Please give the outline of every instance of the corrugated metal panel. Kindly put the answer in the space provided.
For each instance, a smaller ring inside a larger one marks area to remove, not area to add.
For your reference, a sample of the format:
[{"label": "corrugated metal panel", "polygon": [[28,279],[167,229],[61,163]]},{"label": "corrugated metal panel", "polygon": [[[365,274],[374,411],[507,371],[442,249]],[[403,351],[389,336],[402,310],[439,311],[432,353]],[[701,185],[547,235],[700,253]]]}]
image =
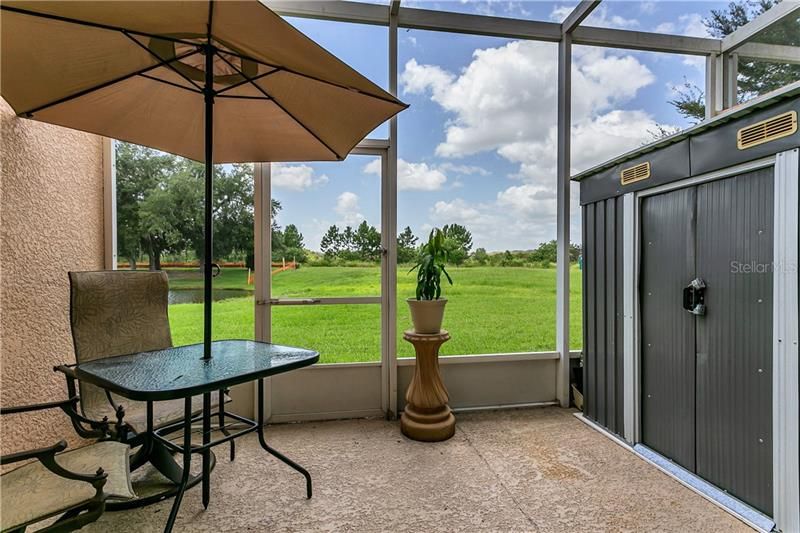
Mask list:
[{"label": "corrugated metal panel", "polygon": [[772,511],[772,403],[773,167],[698,186],[697,195],[697,276],[705,279],[707,314],[697,318],[696,419],[697,432],[696,469],[698,474],[769,515]]},{"label": "corrugated metal panel", "polygon": [[622,198],[612,198],[584,206],[583,213],[584,299],[584,411],[587,416],[617,434],[623,434],[624,409],[623,402],[623,312],[622,225],[623,203]]},{"label": "corrugated metal panel", "polygon": [[682,290],[695,276],[695,226],[694,211],[696,190],[691,188],[643,198],[641,210],[641,262],[640,283],[641,335],[641,418],[642,440],[648,446],[690,470],[695,470],[695,326],[693,316],[682,308]]},{"label": "corrugated metal panel", "polygon": [[597,420],[594,398],[594,392],[597,386],[597,379],[595,370],[596,346],[596,328],[597,318],[596,307],[595,254],[596,247],[595,238],[595,203],[584,206],[583,215],[584,239],[582,245],[582,251],[584,260],[583,267],[583,276],[585,280],[585,286],[583,296],[583,319],[585,324],[584,347],[584,376],[583,380],[584,394],[584,413],[593,420]]},{"label": "corrugated metal panel", "polygon": [[616,431],[619,435],[624,435],[624,420],[625,416],[624,401],[624,274],[624,233],[623,228],[624,199],[620,197],[615,200],[616,206],[615,210],[616,216],[615,226],[616,252],[615,262],[616,290],[614,291],[615,303],[615,355],[614,360],[616,376],[614,393],[616,397],[615,403]]}]

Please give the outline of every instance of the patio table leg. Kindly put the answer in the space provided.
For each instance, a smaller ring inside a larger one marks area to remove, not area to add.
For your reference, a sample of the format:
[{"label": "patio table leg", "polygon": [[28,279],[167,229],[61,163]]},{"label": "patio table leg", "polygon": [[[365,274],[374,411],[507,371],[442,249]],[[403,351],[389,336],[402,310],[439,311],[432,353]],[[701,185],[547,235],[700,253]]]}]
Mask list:
[{"label": "patio table leg", "polygon": [[153,420],[153,402],[149,401],[146,404],[146,433],[142,444],[140,448],[131,459],[131,463],[130,467],[132,472],[148,462],[153,452],[154,440],[152,436],[154,423]]},{"label": "patio table leg", "polygon": [[191,435],[192,421],[191,397],[185,398],[184,419],[183,467],[183,474],[173,504],[167,523],[164,529],[165,533],[170,533],[173,528],[189,478],[190,473],[192,449]]},{"label": "patio table leg", "polygon": [[[219,392],[219,424],[222,433],[227,437],[230,433],[225,427],[225,400],[226,390],[222,388]],[[229,444],[230,446],[230,461],[235,461],[235,440],[231,440]]]},{"label": "patio table leg", "polygon": [[[206,448],[202,453],[202,502],[205,509],[209,506],[210,498],[210,448]],[[202,442],[204,446],[210,444],[211,419],[211,393],[203,393],[203,416],[202,425],[203,435]]]},{"label": "patio table leg", "polygon": [[310,474],[307,470],[267,444],[265,439],[263,430],[264,426],[263,405],[264,389],[263,379],[258,379],[258,429],[257,431],[260,444],[266,451],[303,475],[306,479],[307,499],[312,498],[312,482]]}]

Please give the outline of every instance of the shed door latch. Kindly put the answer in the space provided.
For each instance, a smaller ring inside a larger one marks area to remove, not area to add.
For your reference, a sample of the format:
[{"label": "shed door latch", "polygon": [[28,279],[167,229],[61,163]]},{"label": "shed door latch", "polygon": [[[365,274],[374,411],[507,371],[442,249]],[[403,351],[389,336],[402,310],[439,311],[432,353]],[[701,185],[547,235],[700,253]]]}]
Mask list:
[{"label": "shed door latch", "polygon": [[706,311],[704,296],[704,292],[706,288],[706,284],[702,278],[695,278],[688,286],[683,289],[683,308],[694,315],[705,315]]}]

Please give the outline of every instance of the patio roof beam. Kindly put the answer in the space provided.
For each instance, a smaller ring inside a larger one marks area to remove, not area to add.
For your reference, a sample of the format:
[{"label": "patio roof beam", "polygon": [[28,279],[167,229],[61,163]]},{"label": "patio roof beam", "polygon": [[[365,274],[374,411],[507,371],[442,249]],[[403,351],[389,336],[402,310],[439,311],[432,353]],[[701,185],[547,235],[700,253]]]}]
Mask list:
[{"label": "patio roof beam", "polygon": [[592,12],[599,4],[601,0],[582,0],[564,20],[561,24],[561,30],[564,34],[573,32]]},{"label": "patio roof beam", "polygon": [[713,38],[703,38],[635,31],[585,26],[580,26],[573,31],[573,44],[614,48],[705,56],[721,52],[721,41]]},{"label": "patio roof beam", "polygon": [[[468,14],[403,7],[398,7],[398,26],[402,28],[458,33],[549,42],[559,42],[562,34],[562,25],[558,23],[514,19],[502,17]],[[691,37],[625,30],[578,26],[573,30],[573,44],[705,56],[721,52],[721,43],[719,39]],[[287,1],[283,0],[261,0],[269,7],[284,16],[388,26],[390,6],[348,1],[335,2],[310,0]]]},{"label": "patio roof beam", "polygon": [[261,3],[282,16],[305,18],[342,22],[389,26],[389,6],[350,1],[308,0],[261,0]]},{"label": "patio roof beam", "polygon": [[403,28],[458,33],[552,42],[559,42],[561,35],[561,25],[557,23],[524,20],[499,17],[412,8],[405,8],[401,7],[398,16],[398,26]]},{"label": "patio roof beam", "polygon": [[757,60],[791,64],[800,64],[800,47],[751,42],[749,42],[737,48],[736,52],[741,57]]},{"label": "patio roof beam", "polygon": [[775,5],[751,21],[736,30],[722,39],[722,52],[729,52],[738,47],[743,45],[768,27],[779,22],[785,18],[791,16],[800,16],[800,2],[790,1],[784,1]]}]

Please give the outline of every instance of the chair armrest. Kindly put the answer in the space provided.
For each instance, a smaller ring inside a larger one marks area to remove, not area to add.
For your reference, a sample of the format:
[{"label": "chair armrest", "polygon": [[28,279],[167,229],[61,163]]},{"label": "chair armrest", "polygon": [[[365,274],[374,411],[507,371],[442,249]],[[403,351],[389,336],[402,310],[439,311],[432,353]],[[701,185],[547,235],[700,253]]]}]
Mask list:
[{"label": "chair armrest", "polygon": [[60,372],[73,379],[78,379],[77,375],[71,366],[67,365],[58,365],[53,368],[55,372]]},{"label": "chair armrest", "polygon": [[102,497],[102,488],[106,481],[108,475],[99,467],[94,475],[89,475],[73,472],[62,467],[56,460],[56,454],[63,451],[67,448],[67,444],[63,439],[52,446],[4,455],[0,457],[0,465],[5,465],[27,460],[36,459],[48,470],[59,477],[84,482],[91,484],[96,491],[96,498]]},{"label": "chair armrest", "polygon": [[[112,401],[112,405],[116,412],[117,420],[113,433],[110,429],[109,423],[106,417],[99,421],[89,419],[78,413],[77,404],[70,406],[70,408],[63,408],[65,412],[71,419],[73,426],[79,435],[85,438],[105,438],[110,435],[112,438],[123,437],[125,430],[125,426],[122,421],[124,414],[124,409],[116,405]],[[67,392],[70,397],[78,397],[77,391],[76,382],[80,381],[73,368],[74,365],[62,365],[53,366],[54,371],[64,374],[67,384]],[[88,426],[88,430],[84,425]],[[110,400],[110,395],[107,391]]]},{"label": "chair armrest", "polygon": [[74,406],[79,400],[78,396],[73,396],[64,400],[34,404],[23,406],[0,407],[0,415],[24,413],[55,408],[60,408],[64,410]]},{"label": "chair armrest", "polygon": [[15,463],[21,461],[33,459],[39,459],[45,456],[53,456],[67,448],[67,444],[63,439],[52,446],[8,454],[0,456],[0,465],[5,465]]}]

